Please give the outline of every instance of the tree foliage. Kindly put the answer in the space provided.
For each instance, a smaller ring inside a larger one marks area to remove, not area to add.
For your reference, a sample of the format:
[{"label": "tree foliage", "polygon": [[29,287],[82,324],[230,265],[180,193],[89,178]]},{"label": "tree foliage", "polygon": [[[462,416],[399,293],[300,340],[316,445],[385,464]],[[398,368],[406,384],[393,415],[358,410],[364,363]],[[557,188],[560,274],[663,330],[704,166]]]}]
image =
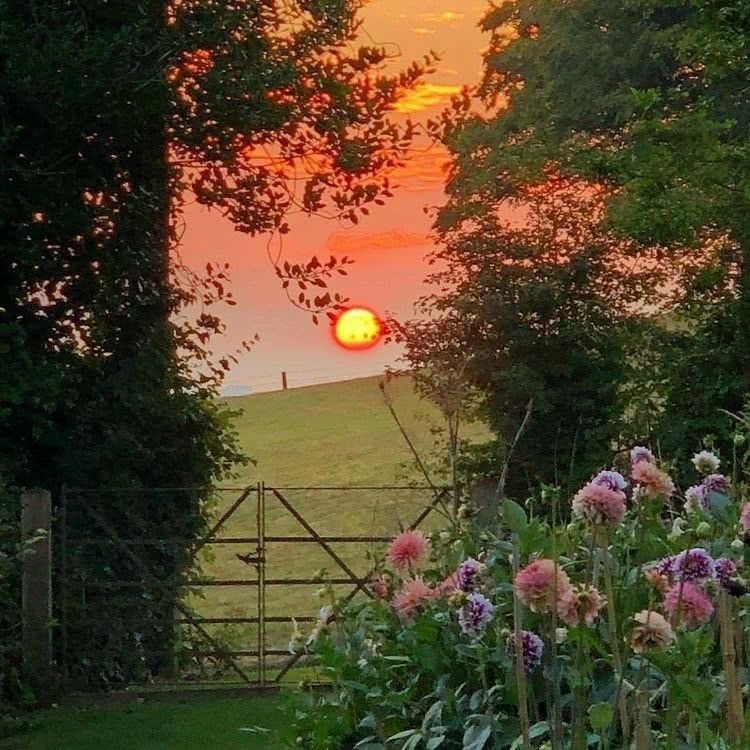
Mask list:
[{"label": "tree foliage", "polygon": [[[109,3],[96,0],[0,0],[0,341],[5,375],[0,386],[0,469],[16,485],[138,488],[160,486],[201,488],[176,495],[156,509],[147,492],[120,518],[120,536],[143,534],[134,519],[146,519],[150,536],[193,537],[201,531],[209,488],[242,459],[227,412],[214,398],[233,357],[215,358],[210,338],[224,329],[214,306],[233,303],[226,265],[208,262],[204,274],[185,267],[178,256],[184,208],[192,198],[223,213],[244,233],[288,232],[287,217],[291,211],[326,212],[351,223],[390,194],[386,171],[398,162],[414,130],[393,125],[387,115],[394,100],[423,73],[420,64],[393,78],[382,74],[383,50],[356,44],[358,3],[341,0],[211,2],[151,0],[135,3]],[[328,311],[341,300],[327,293],[309,300],[306,288],[321,288],[342,263],[315,259],[304,265],[276,265],[283,286],[299,286],[303,307],[312,312]],[[100,663],[87,665],[91,677],[123,679],[138,671],[120,641],[121,663],[109,664],[104,646]],[[127,618],[116,628],[106,622],[94,639],[134,637],[135,623]],[[176,551],[171,561],[159,558],[161,568],[177,570],[183,557]],[[90,561],[93,572],[104,563],[101,557]],[[171,612],[169,600],[153,606]],[[109,495],[108,504],[125,502]]]},{"label": "tree foliage", "polygon": [[[601,436],[628,438],[611,421],[619,412],[636,424],[630,433],[663,441],[672,452],[697,443],[707,434],[730,435],[730,420],[719,409],[738,410],[748,383],[750,308],[748,122],[750,107],[747,75],[750,62],[746,4],[682,1],[594,0],[571,3],[521,1],[490,7],[482,23],[491,36],[479,98],[490,114],[478,114],[462,101],[432,125],[455,155],[447,186],[447,202],[437,216],[436,231],[457,263],[447,275],[460,280],[444,300],[456,310],[462,283],[475,290],[461,309],[467,315],[489,307],[489,299],[503,299],[486,317],[488,328],[502,331],[489,349],[484,388],[499,420],[517,418],[526,394],[538,391],[540,376],[568,430],[580,419],[609,426]],[[565,229],[549,244],[562,248],[573,242],[562,262],[551,261],[534,233],[550,241],[550,227],[528,225],[521,240],[508,235],[502,220],[536,187],[551,199],[549,220],[554,227],[557,213],[589,228],[587,238]],[[578,187],[554,201],[554,188],[543,187],[552,173]],[[499,397],[513,372],[520,392],[511,403]],[[537,334],[556,323],[553,350]],[[523,338],[529,343],[502,360],[499,355]],[[599,196],[597,207],[580,210],[591,193]],[[516,304],[513,325],[498,324]],[[543,420],[553,441],[557,420]],[[639,402],[638,414],[627,408]]]}]

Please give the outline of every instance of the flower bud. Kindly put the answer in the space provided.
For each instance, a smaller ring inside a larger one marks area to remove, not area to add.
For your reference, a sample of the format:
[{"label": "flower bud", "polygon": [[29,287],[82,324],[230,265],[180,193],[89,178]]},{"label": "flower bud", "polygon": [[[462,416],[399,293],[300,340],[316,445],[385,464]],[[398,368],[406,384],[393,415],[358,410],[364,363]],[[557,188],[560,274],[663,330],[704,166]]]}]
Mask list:
[{"label": "flower bud", "polygon": [[734,445],[740,447],[738,446],[742,446],[745,442],[746,438],[744,434],[740,433],[736,433],[734,436]]},{"label": "flower bud", "polygon": [[564,627],[557,627],[555,633],[555,640],[557,644],[561,644],[565,642],[567,638],[568,633],[568,629]]},{"label": "flower bud", "polygon": [[711,525],[707,522],[703,520],[696,528],[696,534],[700,537],[706,537],[710,535],[711,531]]},{"label": "flower bud", "polygon": [[744,543],[742,539],[736,538],[731,542],[731,548],[736,551],[742,551],[744,548]]},{"label": "flower bud", "polygon": [[466,602],[467,598],[467,593],[462,591],[456,591],[449,597],[448,602],[452,608],[457,609],[463,607]]}]

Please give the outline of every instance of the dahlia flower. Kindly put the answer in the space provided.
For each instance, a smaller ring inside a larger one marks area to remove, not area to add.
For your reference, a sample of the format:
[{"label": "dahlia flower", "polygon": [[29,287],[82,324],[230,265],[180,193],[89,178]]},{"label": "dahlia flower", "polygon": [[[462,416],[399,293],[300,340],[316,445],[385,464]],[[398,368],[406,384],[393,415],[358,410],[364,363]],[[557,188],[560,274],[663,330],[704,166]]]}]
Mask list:
[{"label": "dahlia flower", "polygon": [[657,565],[648,568],[644,571],[644,575],[649,583],[662,593],[666,591],[669,586],[669,580],[663,571]]},{"label": "dahlia flower", "polygon": [[704,548],[694,548],[692,549],[683,551],[671,559],[669,570],[675,580],[681,580],[697,582],[710,578],[714,578],[716,575],[714,560]]},{"label": "dahlia flower", "polygon": [[[535,670],[541,664],[544,651],[544,643],[540,637],[534,633],[529,631],[523,630],[521,634],[524,670],[528,674]],[[516,643],[514,634],[510,634],[506,641],[507,651],[511,657],[515,657],[515,649]]]},{"label": "dahlia flower", "polygon": [[627,482],[623,475],[618,472],[606,470],[600,472],[591,480],[591,484],[600,485],[605,486],[612,490],[624,490],[627,486]]},{"label": "dahlia flower", "polygon": [[675,638],[673,630],[669,622],[658,612],[651,610],[644,610],[634,615],[634,619],[636,623],[631,635],[631,647],[636,654],[647,650],[664,648],[672,644]]},{"label": "dahlia flower", "polygon": [[689,628],[699,627],[710,619],[714,610],[713,604],[707,594],[697,585],[689,581],[683,581],[674,585],[667,590],[664,601],[664,609],[672,620],[678,620]]},{"label": "dahlia flower", "polygon": [[708,492],[714,492],[722,494],[728,493],[730,488],[730,479],[723,475],[714,473],[707,476],[704,480],[704,484]]},{"label": "dahlia flower", "polygon": [[705,484],[690,486],[685,492],[685,501],[684,508],[687,513],[701,512],[709,512],[708,489]]},{"label": "dahlia flower", "polygon": [[449,596],[456,592],[461,590],[457,573],[454,572],[437,585],[438,594]]},{"label": "dahlia flower", "polygon": [[731,580],[737,576],[738,570],[737,566],[734,561],[729,558],[720,558],[715,561],[715,569],[716,577],[721,586],[725,588],[729,586]]},{"label": "dahlia flower", "polygon": [[605,603],[599,592],[595,587],[583,584],[569,589],[558,599],[557,613],[567,625],[572,626],[583,624],[591,626]]},{"label": "dahlia flower", "polygon": [[485,572],[486,566],[473,558],[469,558],[460,564],[456,572],[456,576],[459,588],[463,591],[468,592],[474,591],[478,585],[478,579]]},{"label": "dahlia flower", "polygon": [[746,503],[743,507],[741,513],[739,521],[741,527],[745,532],[750,531],[750,503]]},{"label": "dahlia flower", "polygon": [[386,579],[382,576],[373,576],[370,582],[370,587],[376,598],[382,600],[387,599],[388,595],[388,585]]},{"label": "dahlia flower", "polygon": [[430,542],[422,532],[417,530],[406,530],[397,535],[392,541],[388,551],[388,557],[394,568],[401,571],[412,569],[429,555],[431,548]]},{"label": "dahlia flower", "polygon": [[655,464],[645,461],[641,461],[633,465],[631,475],[632,479],[639,484],[645,493],[653,497],[658,497],[669,498],[674,493],[675,489],[674,483],[667,473],[659,469]]},{"label": "dahlia flower", "polygon": [[654,463],[655,461],[655,456],[648,448],[641,446],[636,446],[630,451],[631,465],[633,466],[641,462]]},{"label": "dahlia flower", "polygon": [[716,472],[720,465],[720,460],[714,453],[704,450],[696,453],[692,459],[692,463],[699,472],[706,475]]},{"label": "dahlia flower", "polygon": [[459,611],[458,619],[460,627],[463,633],[475,637],[479,637],[483,634],[485,629],[494,616],[494,606],[485,596],[478,592],[475,592],[468,595],[463,606]]},{"label": "dahlia flower", "polygon": [[570,581],[566,573],[550,559],[540,559],[532,562],[524,568],[518,571],[514,579],[514,590],[517,597],[534,612],[550,612],[557,604],[558,599],[566,593],[571,587]]},{"label": "dahlia flower", "polygon": [[310,633],[306,642],[306,646],[310,647],[316,643],[329,624],[334,620],[334,611],[332,606],[324,606],[319,610],[317,622]]},{"label": "dahlia flower", "polygon": [[408,619],[424,604],[434,598],[435,592],[425,583],[421,577],[414,577],[416,578],[404,580],[400,589],[394,596],[391,603],[398,616],[403,619]]},{"label": "dahlia flower", "polygon": [[619,490],[612,489],[604,484],[589,483],[580,489],[573,499],[572,504],[573,512],[578,516],[584,518],[594,524],[608,524],[612,525],[619,524],[622,520],[626,512],[625,499],[625,494]]}]

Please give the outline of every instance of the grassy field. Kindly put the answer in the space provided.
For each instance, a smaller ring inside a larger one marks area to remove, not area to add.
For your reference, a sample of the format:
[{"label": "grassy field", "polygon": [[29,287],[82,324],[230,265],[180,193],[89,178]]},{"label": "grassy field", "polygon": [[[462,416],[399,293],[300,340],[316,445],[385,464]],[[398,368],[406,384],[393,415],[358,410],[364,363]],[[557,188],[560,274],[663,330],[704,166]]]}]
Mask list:
[{"label": "grassy field", "polygon": [[38,726],[32,731],[11,739],[0,740],[0,750],[145,750],[276,750],[282,747],[280,733],[288,724],[287,698],[281,697],[218,698],[209,696],[183,703],[149,703],[123,707],[101,708],[87,710],[59,707],[36,715]]},{"label": "grassy field", "polygon": [[[244,410],[236,422],[243,446],[258,464],[246,467],[232,485],[240,487],[261,481],[276,488],[324,487],[328,488],[426,484],[415,467],[409,449],[385,405],[375,377],[227,399],[232,407]],[[305,517],[318,533],[328,536],[365,535],[388,536],[411,522],[431,498],[430,491],[314,489],[282,489],[278,491]],[[418,398],[408,377],[389,383],[388,390],[400,419],[421,455],[435,464],[435,429],[442,421],[436,408]],[[323,568],[333,578],[345,575],[317,543],[268,543],[266,577],[271,580],[306,577]],[[201,614],[212,617],[251,616],[257,611],[257,593],[253,587],[213,587],[204,589],[204,599],[196,605]],[[269,586],[266,611],[269,617],[288,615],[312,616],[320,605],[312,596],[317,586]],[[235,555],[254,551],[234,546],[214,546],[205,569],[217,579],[254,579],[254,572]],[[271,492],[266,493],[267,536],[310,537],[306,530]],[[227,523],[222,536],[254,536],[256,531],[256,502],[253,494]],[[358,544],[332,543],[332,547],[359,576],[367,572],[366,546]],[[274,628],[271,648],[284,648],[288,640],[289,624]],[[466,438],[483,439],[488,435],[483,425],[467,425]],[[223,494],[219,510],[227,507],[240,493],[231,490]],[[245,630],[237,639],[253,642],[254,634]]]}]

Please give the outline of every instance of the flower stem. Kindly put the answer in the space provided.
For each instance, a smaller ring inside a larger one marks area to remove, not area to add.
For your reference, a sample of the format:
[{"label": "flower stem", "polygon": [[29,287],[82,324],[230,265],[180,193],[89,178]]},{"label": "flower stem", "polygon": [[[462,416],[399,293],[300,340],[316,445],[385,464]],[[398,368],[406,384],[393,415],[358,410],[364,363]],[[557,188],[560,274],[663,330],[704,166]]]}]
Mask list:
[{"label": "flower stem", "polygon": [[[513,606],[514,616],[515,670],[518,698],[518,706],[523,745],[523,750],[531,750],[530,735],[530,727],[528,713],[527,684],[523,655],[522,616],[521,602],[514,592]],[[520,566],[520,547],[518,536],[513,534],[513,567],[514,579]]]},{"label": "flower stem", "polygon": [[619,714],[623,739],[625,743],[629,735],[629,720],[623,687],[624,678],[622,657],[620,649],[619,633],[614,596],[614,588],[612,576],[611,556],[609,550],[605,550],[604,561],[604,574],[607,593],[607,610],[613,663],[618,684],[615,700]]}]

